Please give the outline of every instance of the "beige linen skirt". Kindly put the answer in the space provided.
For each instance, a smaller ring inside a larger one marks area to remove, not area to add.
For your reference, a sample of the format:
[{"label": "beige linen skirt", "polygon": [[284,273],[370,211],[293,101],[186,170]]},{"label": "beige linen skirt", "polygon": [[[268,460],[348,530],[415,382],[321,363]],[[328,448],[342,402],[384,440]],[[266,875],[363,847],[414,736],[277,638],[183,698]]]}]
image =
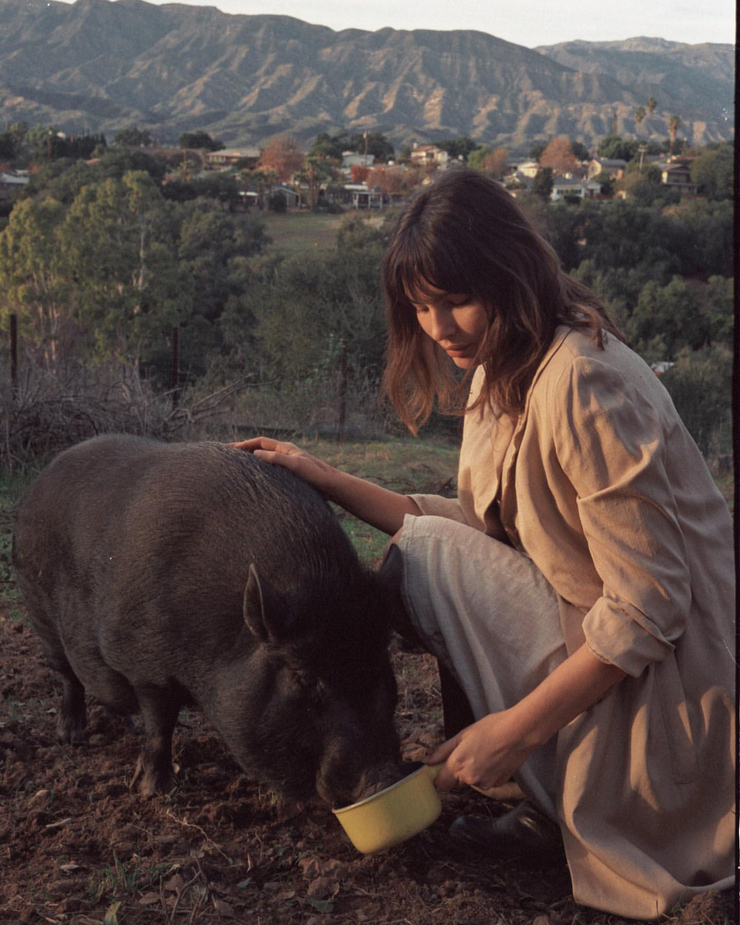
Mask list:
[{"label": "beige linen skirt", "polygon": [[[444,517],[429,515],[406,515],[400,536],[396,540],[402,554],[404,566],[402,596],[412,622],[430,652],[449,669],[465,693],[476,719],[511,707],[530,692],[567,657],[555,592],[527,556],[475,529]],[[514,776],[525,795],[553,820],[557,820],[555,785],[556,737],[534,752]]]}]

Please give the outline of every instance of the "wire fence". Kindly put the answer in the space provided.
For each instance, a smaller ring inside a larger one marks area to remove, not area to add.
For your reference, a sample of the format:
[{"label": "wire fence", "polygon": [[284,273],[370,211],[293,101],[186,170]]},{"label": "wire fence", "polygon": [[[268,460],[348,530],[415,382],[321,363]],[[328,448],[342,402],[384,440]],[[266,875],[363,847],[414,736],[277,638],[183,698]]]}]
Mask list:
[{"label": "wire fence", "polygon": [[298,381],[281,380],[250,372],[234,375],[215,368],[196,378],[182,363],[182,355],[187,353],[179,327],[173,328],[164,346],[152,352],[152,360],[89,365],[72,356],[50,366],[32,349],[26,349],[19,336],[17,317],[11,314],[6,345],[0,351],[0,465],[12,470],[88,437],[107,432],[137,433],[170,440],[236,437],[259,433],[304,436],[308,434],[344,437],[385,431],[387,427],[377,399],[377,383],[349,378],[347,344],[342,341],[336,364],[311,378]]}]

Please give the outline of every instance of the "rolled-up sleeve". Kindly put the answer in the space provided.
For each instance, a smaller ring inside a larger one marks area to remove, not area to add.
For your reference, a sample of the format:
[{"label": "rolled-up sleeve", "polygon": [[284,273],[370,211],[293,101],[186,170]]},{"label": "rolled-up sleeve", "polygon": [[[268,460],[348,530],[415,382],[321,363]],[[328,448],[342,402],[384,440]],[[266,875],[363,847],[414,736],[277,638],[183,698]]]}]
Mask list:
[{"label": "rolled-up sleeve", "polygon": [[565,370],[551,396],[550,410],[554,424],[555,448],[560,466],[576,492],[578,514],[593,563],[603,585],[603,593],[584,617],[583,629],[587,644],[598,658],[616,665],[632,676],[638,676],[649,663],[662,660],[670,653],[684,629],[691,602],[688,556],[666,467],[665,450],[665,429],[677,425],[677,418],[666,395],[663,409],[655,408],[638,388],[607,362],[579,357]]},{"label": "rolled-up sleeve", "polygon": [[464,524],[468,524],[458,499],[453,499],[445,498],[441,496],[432,494],[412,494],[408,496],[417,504],[423,516],[425,515],[441,516],[458,522]]}]

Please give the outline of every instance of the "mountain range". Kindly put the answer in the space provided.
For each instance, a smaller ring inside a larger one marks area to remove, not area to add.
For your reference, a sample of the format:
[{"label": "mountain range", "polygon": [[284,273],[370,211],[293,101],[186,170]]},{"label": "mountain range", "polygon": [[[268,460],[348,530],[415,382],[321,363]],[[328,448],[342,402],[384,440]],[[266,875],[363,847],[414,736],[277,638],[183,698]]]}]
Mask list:
[{"label": "mountain range", "polygon": [[[694,145],[733,138],[734,46],[727,44],[686,44],[644,37],[615,42],[576,41],[530,49],[478,31],[334,30],[282,15],[228,15],[214,8],[173,3],[159,6],[139,0],[78,0],[73,4],[44,0],[0,0],[0,118],[3,124],[18,122],[53,124],[69,133],[100,130],[111,135],[132,125],[148,129],[161,144],[176,143],[183,131],[205,130],[229,145],[253,145],[288,131],[304,143],[321,131],[381,131],[397,146],[467,135],[481,142],[516,150],[563,133],[590,146],[616,126],[618,133],[663,141],[668,136],[668,119],[676,114],[681,120],[679,135]],[[637,130],[633,111],[653,96],[658,105]]]}]

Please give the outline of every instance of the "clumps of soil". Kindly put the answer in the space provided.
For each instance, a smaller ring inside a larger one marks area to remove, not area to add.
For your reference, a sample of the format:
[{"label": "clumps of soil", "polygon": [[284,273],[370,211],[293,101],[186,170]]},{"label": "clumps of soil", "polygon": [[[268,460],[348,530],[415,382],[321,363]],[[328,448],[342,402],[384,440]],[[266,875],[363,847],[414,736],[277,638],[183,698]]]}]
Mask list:
[{"label": "clumps of soil", "polygon": [[[458,925],[621,925],[622,919],[575,905],[567,867],[561,858],[545,864],[490,860],[457,847],[446,836],[451,821],[462,813],[501,814],[515,804],[494,801],[467,788],[444,797],[443,816],[427,831],[381,856],[358,855],[327,807],[317,801],[301,805],[281,801],[273,792],[245,778],[216,733],[198,712],[183,713],[175,738],[176,785],[169,794],[144,801],[128,789],[140,743],[139,732],[93,703],[88,710],[88,742],[82,747],[60,746],[54,736],[62,686],[43,662],[40,646],[19,610],[0,606],[0,648],[2,652],[0,728],[0,863],[0,922],[63,925],[138,925],[228,923],[325,925],[454,923]],[[443,737],[437,671],[432,657],[394,647],[394,662],[399,681],[398,721],[406,760],[416,760]],[[668,921],[677,925],[728,925],[735,921],[730,892],[699,896]]]}]

